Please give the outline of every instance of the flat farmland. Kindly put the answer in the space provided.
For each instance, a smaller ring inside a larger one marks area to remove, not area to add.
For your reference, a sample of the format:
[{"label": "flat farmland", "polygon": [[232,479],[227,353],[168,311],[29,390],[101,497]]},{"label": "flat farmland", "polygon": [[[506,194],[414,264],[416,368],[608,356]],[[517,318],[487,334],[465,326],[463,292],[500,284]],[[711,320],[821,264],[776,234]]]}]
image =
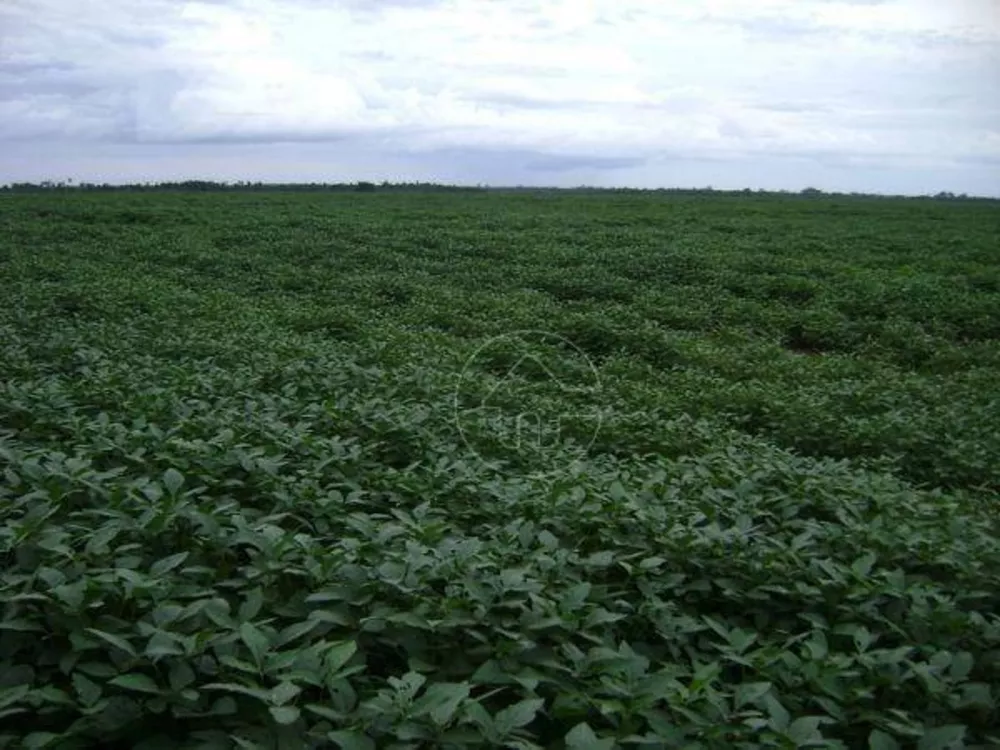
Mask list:
[{"label": "flat farmland", "polygon": [[1000,205],[998,201],[668,192],[113,192],[51,191],[0,198],[0,747],[181,749],[418,748],[986,748],[1000,745]]}]

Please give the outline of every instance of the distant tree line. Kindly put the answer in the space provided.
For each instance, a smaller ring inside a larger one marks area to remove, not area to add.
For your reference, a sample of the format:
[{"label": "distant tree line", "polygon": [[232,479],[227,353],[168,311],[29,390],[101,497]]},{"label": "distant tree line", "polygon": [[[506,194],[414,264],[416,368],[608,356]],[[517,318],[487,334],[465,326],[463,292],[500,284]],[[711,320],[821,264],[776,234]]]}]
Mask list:
[{"label": "distant tree line", "polygon": [[0,192],[33,193],[47,191],[157,192],[411,192],[489,192],[564,193],[589,193],[699,195],[774,195],[807,198],[832,198],[855,197],[892,199],[931,198],[942,200],[984,200],[973,196],[943,191],[934,195],[912,196],[859,193],[827,192],[810,186],[800,191],[752,189],[725,190],[711,187],[699,188],[613,188],[581,186],[568,188],[528,186],[463,186],[421,182],[379,183],[364,181],[345,183],[279,183],[240,181],[228,182],[189,180],[177,182],[160,182],[117,184],[64,181],[20,182],[0,185]]},{"label": "distant tree line", "polygon": [[45,181],[38,183],[22,182],[0,185],[0,192],[36,192],[58,190],[85,191],[144,192],[161,191],[196,192],[269,192],[278,191],[301,192],[374,192],[378,191],[453,192],[480,191],[482,187],[446,185],[433,183],[377,183],[363,181],[350,183],[275,183],[242,181],[226,182],[190,180],[178,182],[169,182],[118,184],[63,181]]}]

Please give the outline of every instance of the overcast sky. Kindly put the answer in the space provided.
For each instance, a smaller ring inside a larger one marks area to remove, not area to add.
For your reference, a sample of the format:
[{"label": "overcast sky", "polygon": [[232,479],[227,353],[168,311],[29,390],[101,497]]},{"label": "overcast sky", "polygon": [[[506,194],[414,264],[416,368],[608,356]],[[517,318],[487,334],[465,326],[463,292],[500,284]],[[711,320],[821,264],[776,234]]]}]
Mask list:
[{"label": "overcast sky", "polygon": [[180,179],[295,181],[411,180],[495,184],[751,187],[905,193],[948,191],[1000,196],[1000,0],[280,0],[2,0],[0,7],[0,181],[67,179],[111,182]]}]

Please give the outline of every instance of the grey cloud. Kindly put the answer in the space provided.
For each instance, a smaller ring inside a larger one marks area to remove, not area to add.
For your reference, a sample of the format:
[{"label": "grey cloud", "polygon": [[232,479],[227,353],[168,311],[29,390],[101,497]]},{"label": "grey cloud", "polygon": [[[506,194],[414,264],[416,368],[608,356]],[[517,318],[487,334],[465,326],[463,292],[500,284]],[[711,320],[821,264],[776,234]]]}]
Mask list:
[{"label": "grey cloud", "polygon": [[365,51],[354,53],[353,58],[354,58],[360,61],[371,62],[388,62],[394,59],[391,55],[383,51],[373,50],[371,51]]},{"label": "grey cloud", "polygon": [[470,68],[483,75],[493,75],[497,76],[514,75],[529,76],[533,78],[557,78],[565,76],[568,72],[566,68],[548,65],[528,65],[517,63],[489,63],[481,64],[473,59],[455,64],[457,68]]},{"label": "grey cloud", "polygon": [[56,60],[52,61],[19,61],[15,59],[10,61],[0,60],[0,75],[7,76],[32,76],[36,75],[45,76],[77,70],[75,65],[65,62]]},{"label": "grey cloud", "polygon": [[372,139],[372,135],[365,130],[328,128],[294,130],[275,127],[254,128],[253,123],[247,123],[243,117],[240,122],[227,128],[224,122],[216,122],[212,130],[185,129],[174,127],[169,123],[164,128],[148,122],[129,130],[122,142],[148,145],[173,146],[182,146],[246,144],[339,143]]},{"label": "grey cloud", "polygon": [[555,100],[516,94],[484,91],[468,97],[472,100],[483,104],[498,105],[502,108],[507,107],[530,110],[562,110],[566,109],[585,110],[606,107],[606,103],[592,100],[578,99],[561,99]]},{"label": "grey cloud", "polygon": [[738,27],[748,34],[759,38],[770,39],[777,37],[791,37],[797,39],[805,37],[829,34],[829,30],[817,24],[776,17],[737,21],[727,21],[725,25],[732,25]]},{"label": "grey cloud", "polygon": [[[366,21],[374,20],[387,11],[395,9],[430,9],[441,5],[445,0],[340,0],[339,5],[350,9],[355,16],[361,20]],[[307,4],[312,3],[318,6],[329,6],[322,0],[308,0]]]},{"label": "grey cloud", "polygon": [[30,100],[48,97],[58,97],[72,100],[83,99],[103,91],[106,87],[88,75],[77,66],[64,61],[38,62],[0,61],[0,102],[10,102],[18,100]]},{"label": "grey cloud", "polygon": [[[971,28],[969,33],[961,35],[939,31],[931,31],[911,34],[906,37],[907,42],[920,50],[924,51],[945,48],[949,48],[963,53],[988,54],[992,52],[996,58],[997,43],[993,40],[979,36]],[[871,39],[885,38],[887,35],[868,32],[863,35]],[[894,39],[900,40],[898,33]]]},{"label": "grey cloud", "polygon": [[822,114],[829,113],[834,110],[831,106],[807,101],[796,102],[786,101],[777,101],[773,102],[760,102],[753,104],[754,108],[767,111],[791,113],[813,113]]},{"label": "grey cloud", "polygon": [[340,132],[332,131],[310,132],[286,131],[271,129],[261,133],[243,132],[236,130],[207,133],[194,133],[172,132],[159,133],[137,128],[125,142],[148,145],[174,146],[227,145],[254,144],[261,145],[299,143],[335,143],[352,141],[365,137],[355,132]]},{"label": "grey cloud", "polygon": [[[340,0],[339,5],[346,7],[353,8],[379,10],[393,8],[429,8],[439,6],[443,4],[446,0]],[[308,0],[306,4],[310,3],[321,6],[328,6],[327,0]]]},{"label": "grey cloud", "polygon": [[96,91],[85,95],[50,93],[33,94],[0,102],[0,140],[19,141],[77,138],[90,139],[116,139],[131,126],[130,109],[125,96],[118,92]]},{"label": "grey cloud", "polygon": [[647,159],[639,158],[623,158],[592,156],[542,156],[527,162],[526,168],[533,171],[557,172],[574,171],[583,169],[602,170],[619,170],[637,167],[645,163]]},{"label": "grey cloud", "polygon": [[[974,155],[958,156],[953,159],[957,164],[972,165],[995,168],[1000,167],[1000,154],[985,154],[983,155]],[[1000,170],[996,175],[998,183],[1000,183]],[[1000,139],[1000,131],[995,134]]]},{"label": "grey cloud", "polygon": [[[319,38],[317,64],[337,73],[357,69],[374,82],[369,91],[359,82],[358,94],[368,105],[347,129],[318,116],[298,127],[296,112],[224,113],[227,92],[239,106],[242,87],[254,87],[251,73],[226,90],[229,58],[217,57],[207,41],[185,47],[194,20],[182,19],[178,3],[153,0],[143,6],[112,0],[68,25],[67,0],[10,0],[19,11],[0,10],[0,178],[72,169],[82,178],[100,173],[145,171],[144,180],[191,173],[286,178],[323,179],[323,166],[309,160],[327,158],[342,166],[335,179],[425,179],[493,183],[587,181],[603,184],[737,183],[768,186],[780,177],[790,185],[805,178],[818,186],[856,183],[861,190],[933,183],[932,163],[942,172],[938,189],[997,192],[1000,126],[1000,48],[985,35],[961,36],[958,32],[844,31],[803,20],[737,15],[712,20],[807,57],[817,38],[863,41],[862,52],[847,44],[842,55],[786,69],[776,67],[770,47],[748,45],[749,58],[728,60],[718,48],[706,52],[706,64],[672,56],[645,39],[645,59],[627,35],[617,40],[635,65],[608,72],[604,83],[653,92],[653,101],[620,104],[587,98],[579,70],[552,64],[563,56],[503,56],[502,49],[483,64],[472,54],[446,66],[437,49],[382,40],[376,25],[382,12],[406,7],[438,12],[449,5],[441,0],[347,0],[340,4],[365,22],[351,28],[363,41],[324,58]],[[641,34],[643,11],[627,3],[602,17],[619,32]],[[214,9],[252,18],[270,5],[252,0],[209,0]],[[182,110],[175,105],[186,95],[212,96],[220,88],[222,100]],[[565,76],[576,95],[562,98],[536,90],[540,77],[554,93]],[[375,126],[378,113],[398,115],[400,126]],[[711,48],[713,28],[692,25]],[[319,0],[295,0],[298,7],[329,8]],[[439,116],[438,101],[454,109]],[[295,57],[291,46],[274,54]],[[518,79],[535,84],[518,91]]]},{"label": "grey cloud", "polygon": [[971,110],[965,107],[944,107],[879,109],[866,111],[842,111],[838,114],[843,122],[855,128],[867,131],[899,130],[947,132],[956,128],[989,130],[1000,127],[1000,109]]},{"label": "grey cloud", "polygon": [[56,95],[76,99],[101,91],[103,87],[90,83],[69,79],[34,77],[30,78],[6,76],[0,71],[0,101],[6,101]]}]

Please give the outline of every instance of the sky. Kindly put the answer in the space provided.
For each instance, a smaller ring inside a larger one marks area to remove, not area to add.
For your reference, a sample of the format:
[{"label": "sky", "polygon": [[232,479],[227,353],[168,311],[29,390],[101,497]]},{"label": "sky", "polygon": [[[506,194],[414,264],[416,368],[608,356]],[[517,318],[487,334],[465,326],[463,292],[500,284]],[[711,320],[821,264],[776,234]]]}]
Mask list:
[{"label": "sky", "polygon": [[0,182],[55,180],[134,182],[197,179],[301,182],[412,181],[496,185],[706,187],[923,194],[943,191],[1000,197],[1000,0],[280,0],[3,0],[0,6]]}]

